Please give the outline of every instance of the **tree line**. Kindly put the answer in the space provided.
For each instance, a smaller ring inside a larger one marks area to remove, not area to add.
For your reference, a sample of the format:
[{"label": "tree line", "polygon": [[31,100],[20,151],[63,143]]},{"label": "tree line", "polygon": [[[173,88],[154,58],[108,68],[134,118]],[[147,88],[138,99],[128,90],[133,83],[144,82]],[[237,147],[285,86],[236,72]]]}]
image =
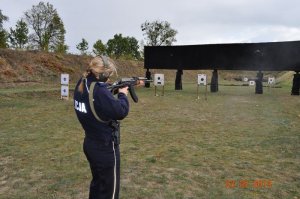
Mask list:
[{"label": "tree line", "polygon": [[[53,5],[47,2],[40,2],[36,5],[33,5],[31,9],[27,10],[22,18],[16,22],[15,28],[10,27],[10,30],[5,30],[3,26],[4,22],[9,20],[9,17],[2,13],[0,8],[0,48],[6,48],[28,50],[37,50],[49,52],[64,53],[68,53],[68,47],[65,42],[65,36],[66,32],[64,24],[57,11],[53,6]],[[176,37],[177,31],[171,27],[170,23],[165,21],[156,20],[152,22],[147,21],[141,24],[141,30],[143,33],[145,41],[141,41],[141,44],[134,37],[124,36],[120,33],[114,35],[113,38],[109,39],[105,45],[100,38],[92,45],[93,47],[92,52],[96,55],[106,54],[117,59],[121,57],[133,59],[141,59],[144,53],[140,50],[140,46],[145,44],[151,46],[172,45],[173,42],[176,42]],[[86,39],[82,38],[76,46],[76,49],[83,55],[88,54],[89,45]]]}]

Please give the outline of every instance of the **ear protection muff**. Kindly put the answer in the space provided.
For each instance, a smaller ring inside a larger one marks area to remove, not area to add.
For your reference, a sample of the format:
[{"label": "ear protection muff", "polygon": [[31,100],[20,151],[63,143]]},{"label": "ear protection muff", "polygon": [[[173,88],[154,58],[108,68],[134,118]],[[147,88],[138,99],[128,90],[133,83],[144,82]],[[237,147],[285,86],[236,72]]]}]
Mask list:
[{"label": "ear protection muff", "polygon": [[103,62],[105,68],[107,68],[109,65],[108,61],[108,57],[103,55],[100,55],[101,58]]},{"label": "ear protection muff", "polygon": [[[108,79],[110,75],[108,72],[104,72],[104,73],[99,74],[99,80],[102,82],[106,82]],[[101,58],[103,62],[104,66],[104,68],[108,68],[109,66],[108,57],[103,55],[100,55]]]}]

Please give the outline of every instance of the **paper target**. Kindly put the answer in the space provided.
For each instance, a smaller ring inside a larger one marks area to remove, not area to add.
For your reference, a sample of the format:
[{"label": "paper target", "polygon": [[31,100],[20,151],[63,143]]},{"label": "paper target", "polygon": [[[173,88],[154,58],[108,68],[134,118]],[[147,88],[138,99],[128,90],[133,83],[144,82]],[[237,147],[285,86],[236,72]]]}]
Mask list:
[{"label": "paper target", "polygon": [[61,84],[66,85],[70,84],[69,83],[69,74],[61,74]]},{"label": "paper target", "polygon": [[275,84],[275,77],[269,77],[268,80],[268,84]]},{"label": "paper target", "polygon": [[253,80],[249,81],[249,86],[255,86],[255,81],[251,81]]},{"label": "paper target", "polygon": [[154,77],[154,85],[157,86],[164,86],[164,74],[155,74]]},{"label": "paper target", "polygon": [[207,83],[207,79],[206,74],[198,74],[198,85],[206,85]]},{"label": "paper target", "polygon": [[61,88],[61,96],[64,97],[68,97],[69,91],[69,87],[65,85],[62,85]]}]

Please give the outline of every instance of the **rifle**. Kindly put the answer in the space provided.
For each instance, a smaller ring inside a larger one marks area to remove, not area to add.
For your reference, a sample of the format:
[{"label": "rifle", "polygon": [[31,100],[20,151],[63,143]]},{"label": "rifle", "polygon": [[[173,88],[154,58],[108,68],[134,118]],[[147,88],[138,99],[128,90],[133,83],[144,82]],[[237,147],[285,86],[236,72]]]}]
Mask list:
[{"label": "rifle", "polygon": [[147,78],[141,77],[133,77],[129,78],[125,77],[127,78],[122,78],[119,80],[115,82],[111,85],[110,85],[106,88],[110,89],[113,94],[117,94],[118,93],[118,89],[121,88],[128,87],[129,92],[131,97],[136,104],[138,102],[138,98],[133,87],[138,85],[142,85],[146,82],[152,82],[152,80],[148,80]]}]

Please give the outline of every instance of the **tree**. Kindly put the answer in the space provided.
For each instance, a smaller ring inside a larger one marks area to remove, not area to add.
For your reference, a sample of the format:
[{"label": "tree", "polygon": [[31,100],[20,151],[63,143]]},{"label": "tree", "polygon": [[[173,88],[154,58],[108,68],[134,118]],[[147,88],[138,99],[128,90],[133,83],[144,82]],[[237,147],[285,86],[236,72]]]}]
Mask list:
[{"label": "tree", "polygon": [[86,55],[88,48],[88,43],[83,37],[82,40],[77,46],[76,44],[76,48],[80,51],[82,55]]},{"label": "tree", "polygon": [[53,49],[52,47],[52,51],[57,52],[55,53],[60,53],[64,54],[68,52],[66,51],[70,48],[68,46],[63,43],[65,42],[60,42],[62,43],[58,43]]},{"label": "tree", "polygon": [[0,28],[2,31],[3,27],[3,23],[4,21],[8,21],[9,18],[6,16],[2,14],[2,10],[0,8]]},{"label": "tree", "polygon": [[2,10],[0,10],[0,48],[7,48],[8,46],[7,41],[8,35],[6,31],[5,31],[3,27],[3,23],[4,21],[8,21],[9,18],[6,16],[2,14]]},{"label": "tree", "polygon": [[129,48],[127,54],[133,57],[133,58],[140,59],[141,57],[141,55],[139,51],[139,45],[137,40],[133,37],[126,37],[127,40],[129,44]]},{"label": "tree", "polygon": [[16,29],[14,31],[11,27],[10,30],[9,39],[11,44],[13,48],[20,48],[20,49],[24,48],[28,41],[28,35],[29,31],[27,25],[23,20],[19,20],[16,25]]},{"label": "tree", "polygon": [[165,45],[169,46],[172,45],[173,42],[176,42],[176,38],[175,37],[177,33],[177,31],[171,28],[171,24],[166,21],[161,21],[157,20],[153,22],[151,22],[151,23],[147,21],[141,25],[141,29],[146,37],[146,44],[152,46],[158,46]]},{"label": "tree", "polygon": [[64,53],[66,53],[68,49],[68,47],[69,46],[65,45],[65,35],[66,31],[65,30],[64,25],[61,19],[58,15],[59,14],[55,14],[53,17],[53,26],[57,28],[53,28],[52,35],[54,36],[50,38],[50,49],[55,52]]},{"label": "tree", "polygon": [[107,45],[107,53],[111,56],[113,56],[117,58],[117,59],[121,57],[121,56],[131,58],[139,59],[140,57],[140,55],[138,51],[139,47],[138,42],[134,37],[123,37],[122,34],[115,34],[113,39],[108,40]]},{"label": "tree", "polygon": [[37,5],[32,7],[29,11],[25,12],[25,19],[28,25],[33,31],[29,38],[33,46],[35,46],[41,50],[47,51],[56,49],[58,45],[63,46],[65,41],[65,37],[64,36],[66,32],[62,21],[57,12],[50,3],[41,2]]},{"label": "tree", "polygon": [[8,47],[7,40],[7,32],[4,30],[0,30],[0,48],[7,48]]},{"label": "tree", "polygon": [[101,40],[97,40],[93,46],[93,53],[96,55],[101,55],[106,53],[106,48],[104,44],[103,44]]},{"label": "tree", "polygon": [[115,34],[113,39],[108,40],[107,45],[107,51],[108,55],[113,56],[115,56],[117,58],[121,57],[122,53],[123,55],[124,49],[124,41],[122,35],[123,34]]},{"label": "tree", "polygon": [[144,45],[144,40],[140,40],[139,49],[139,53],[142,59],[143,57],[144,59],[144,49],[145,43]]}]

